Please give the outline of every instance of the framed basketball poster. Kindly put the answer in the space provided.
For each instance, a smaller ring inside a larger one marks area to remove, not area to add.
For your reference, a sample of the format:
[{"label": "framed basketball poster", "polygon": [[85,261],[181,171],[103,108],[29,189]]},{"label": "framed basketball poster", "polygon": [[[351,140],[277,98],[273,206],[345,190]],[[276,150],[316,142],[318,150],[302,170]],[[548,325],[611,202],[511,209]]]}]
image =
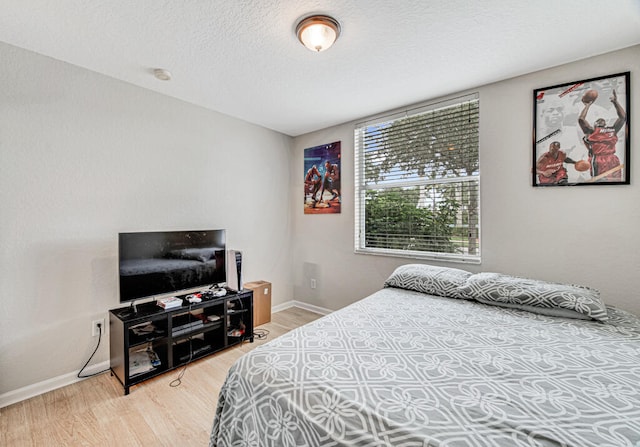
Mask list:
[{"label": "framed basketball poster", "polygon": [[532,173],[533,186],[558,186],[620,184],[630,184],[630,128],[629,124],[630,96],[629,88],[630,72],[587,79],[533,90],[534,111]]},{"label": "framed basketball poster", "polygon": [[341,188],[340,184],[341,174],[341,141],[331,143],[304,149],[304,214],[334,214],[341,213]]}]

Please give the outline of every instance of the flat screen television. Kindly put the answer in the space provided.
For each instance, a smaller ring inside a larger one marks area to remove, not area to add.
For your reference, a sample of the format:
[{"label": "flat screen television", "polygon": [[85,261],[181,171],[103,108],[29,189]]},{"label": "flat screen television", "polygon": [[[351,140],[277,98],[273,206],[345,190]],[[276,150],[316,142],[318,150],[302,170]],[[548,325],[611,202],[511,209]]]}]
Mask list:
[{"label": "flat screen television", "polygon": [[185,294],[226,282],[226,231],[222,229],[209,230],[149,232],[119,233],[119,278],[120,302],[132,302],[138,299]]}]

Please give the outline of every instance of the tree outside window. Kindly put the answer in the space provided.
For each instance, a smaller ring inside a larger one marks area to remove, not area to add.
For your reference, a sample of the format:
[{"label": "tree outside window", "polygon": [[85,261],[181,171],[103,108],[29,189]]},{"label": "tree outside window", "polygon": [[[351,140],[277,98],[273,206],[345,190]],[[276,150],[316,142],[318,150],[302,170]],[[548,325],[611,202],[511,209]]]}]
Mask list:
[{"label": "tree outside window", "polygon": [[407,113],[400,117],[392,117],[362,124],[356,128],[356,252],[382,254],[479,262],[480,257],[479,220],[479,102],[475,97],[457,102],[424,107]]}]

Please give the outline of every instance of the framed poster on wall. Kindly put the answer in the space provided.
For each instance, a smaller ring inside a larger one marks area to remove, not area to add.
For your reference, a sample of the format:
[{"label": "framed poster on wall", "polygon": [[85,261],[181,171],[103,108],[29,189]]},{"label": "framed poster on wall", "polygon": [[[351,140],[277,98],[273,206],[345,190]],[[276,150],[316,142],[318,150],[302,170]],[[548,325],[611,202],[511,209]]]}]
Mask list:
[{"label": "framed poster on wall", "polygon": [[341,165],[340,161],[341,153],[341,141],[304,149],[304,214],[332,214],[341,213],[341,194],[340,179]]},{"label": "framed poster on wall", "polygon": [[533,186],[555,186],[621,184],[630,184],[630,121],[629,117],[630,101],[629,83],[630,73],[626,72],[535,89],[533,93],[534,112],[533,137]]}]

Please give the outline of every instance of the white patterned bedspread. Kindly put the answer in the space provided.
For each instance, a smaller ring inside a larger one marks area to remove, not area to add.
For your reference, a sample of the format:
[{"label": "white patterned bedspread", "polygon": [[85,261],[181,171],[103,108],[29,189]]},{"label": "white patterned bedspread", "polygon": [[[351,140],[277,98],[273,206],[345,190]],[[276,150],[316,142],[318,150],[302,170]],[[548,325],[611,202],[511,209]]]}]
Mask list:
[{"label": "white patterned bedspread", "polygon": [[609,307],[609,323],[550,317],[471,302],[389,288],[284,335],[244,355],[232,368],[220,393],[211,438],[211,446],[558,446],[588,447],[619,446],[640,447],[640,319],[624,311]]}]

